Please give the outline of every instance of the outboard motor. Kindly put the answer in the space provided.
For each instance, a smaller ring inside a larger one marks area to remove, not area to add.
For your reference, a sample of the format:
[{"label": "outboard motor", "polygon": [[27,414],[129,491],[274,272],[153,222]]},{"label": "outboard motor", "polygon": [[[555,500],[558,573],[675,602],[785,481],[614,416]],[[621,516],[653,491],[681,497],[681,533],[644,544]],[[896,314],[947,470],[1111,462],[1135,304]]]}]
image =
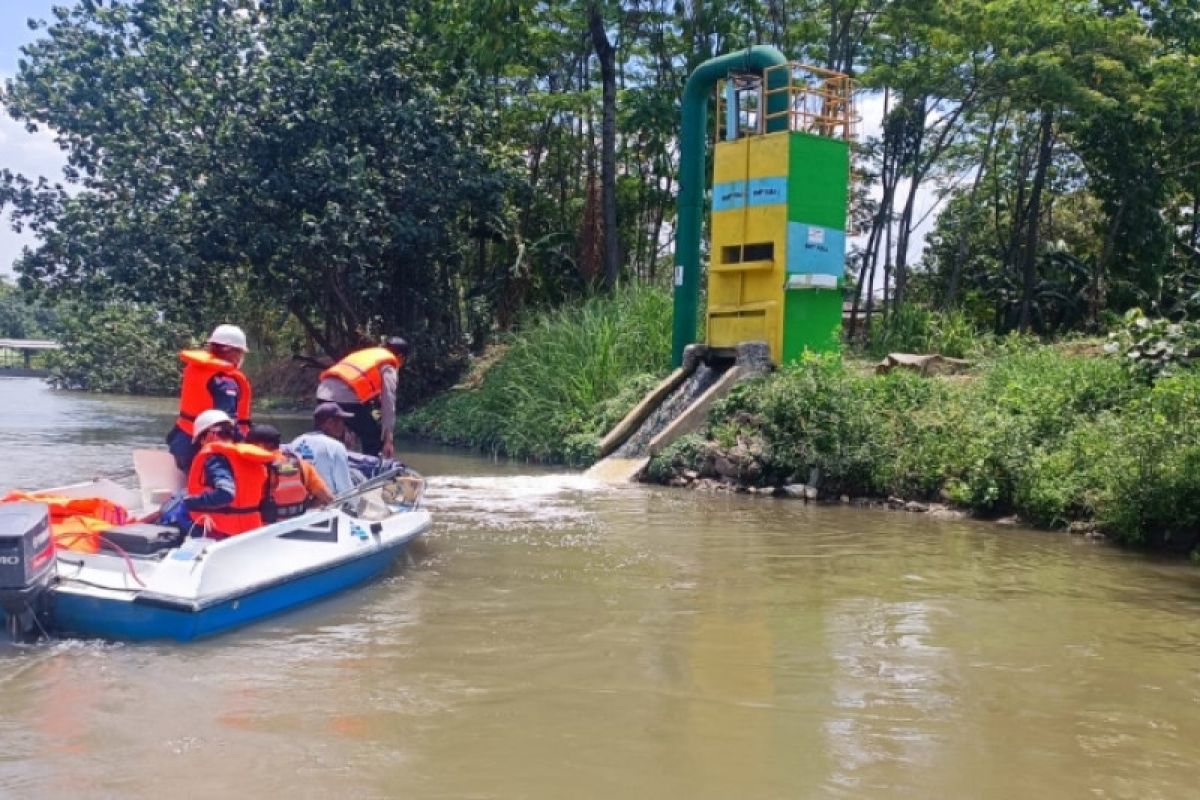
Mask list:
[{"label": "outboard motor", "polygon": [[0,609],[5,615],[6,626],[15,641],[34,639],[42,627],[36,616],[40,611],[44,593],[56,575],[56,562],[47,506],[40,503],[0,503]]}]

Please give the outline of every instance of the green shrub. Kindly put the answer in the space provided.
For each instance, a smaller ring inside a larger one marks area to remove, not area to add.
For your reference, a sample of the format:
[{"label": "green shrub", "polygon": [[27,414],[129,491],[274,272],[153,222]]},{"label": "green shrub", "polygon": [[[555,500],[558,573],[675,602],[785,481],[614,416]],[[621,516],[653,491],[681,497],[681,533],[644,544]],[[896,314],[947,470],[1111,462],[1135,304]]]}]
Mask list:
[{"label": "green shrub", "polygon": [[1119,357],[1121,362],[1132,375],[1146,382],[1177,373],[1193,365],[1200,356],[1200,322],[1188,320],[1176,323],[1160,318],[1149,318],[1137,307],[1125,314],[1119,326],[1110,333],[1105,349],[1108,353]]},{"label": "green shrub", "polygon": [[651,458],[646,470],[646,476],[651,481],[664,483],[681,470],[699,466],[706,456],[710,448],[705,438],[699,434],[689,434],[681,437]]},{"label": "green shrub", "polygon": [[959,444],[948,467],[947,492],[954,501],[979,511],[999,513],[1014,510],[1028,468],[1040,451],[1054,447],[1074,426],[1104,411],[1119,406],[1138,394],[1139,389],[1120,365],[1108,359],[1088,358],[1068,355],[1054,348],[1013,340],[1001,354],[987,364],[978,385],[964,397],[959,429],[954,434]]},{"label": "green shrub", "polygon": [[728,441],[742,434],[763,438],[764,482],[807,480],[813,468],[819,471],[822,489],[829,492],[847,491],[872,485],[873,466],[880,456],[882,438],[875,427],[870,400],[871,379],[846,368],[838,356],[808,354],[800,364],[784,366],[777,374],[741,383],[713,409],[711,430]]},{"label": "green shrub", "polygon": [[820,471],[822,491],[929,498],[943,493],[955,502],[986,514],[1020,510],[1022,503],[1052,508],[1056,501],[1036,498],[1030,475],[1031,464],[1041,464],[1077,425],[1130,402],[1145,390],[1112,360],[1079,358],[1029,340],[1013,339],[1002,344],[981,368],[978,376],[933,380],[898,370],[878,377],[850,367],[834,356],[811,357],[774,375],[741,385],[713,409],[707,434],[716,446],[728,449],[739,440],[760,439],[764,462],[763,483],[807,479],[812,469]]},{"label": "green shrub", "polygon": [[1024,513],[1040,525],[1060,525],[1072,519],[1090,519],[1123,543],[1142,544],[1152,537],[1166,540],[1200,531],[1200,431],[1196,431],[1195,420],[1200,418],[1200,376],[1186,374],[1164,379],[1123,407],[1081,421],[1059,447],[1045,450],[1034,459],[1018,500]]}]

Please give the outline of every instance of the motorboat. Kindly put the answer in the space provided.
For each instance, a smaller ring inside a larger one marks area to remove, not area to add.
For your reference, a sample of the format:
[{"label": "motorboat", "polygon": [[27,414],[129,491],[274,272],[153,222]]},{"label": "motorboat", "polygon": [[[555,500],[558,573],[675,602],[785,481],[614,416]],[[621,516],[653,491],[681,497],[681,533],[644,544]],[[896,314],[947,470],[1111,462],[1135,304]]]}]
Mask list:
[{"label": "motorboat", "polygon": [[[220,541],[162,526],[142,524],[116,525],[100,534],[97,552],[82,552],[55,547],[47,505],[39,502],[0,503],[0,610],[12,637],[25,640],[42,635],[128,640],[172,639],[186,641],[216,634],[297,607],[363,583],[383,573],[431,524],[430,514],[420,506],[425,483],[419,474],[401,465],[366,482],[327,505]],[[151,508],[177,478],[162,479],[164,458],[147,459],[142,451],[138,492],[106,478],[43,491],[57,498],[101,498],[129,509]]]}]

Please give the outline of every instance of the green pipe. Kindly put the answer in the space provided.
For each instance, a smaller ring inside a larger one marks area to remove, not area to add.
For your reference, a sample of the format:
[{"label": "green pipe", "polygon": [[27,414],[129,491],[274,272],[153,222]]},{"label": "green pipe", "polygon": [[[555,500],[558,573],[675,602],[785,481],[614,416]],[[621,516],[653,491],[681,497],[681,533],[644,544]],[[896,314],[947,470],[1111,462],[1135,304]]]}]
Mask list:
[{"label": "green pipe", "polygon": [[[706,160],[707,106],[710,92],[717,82],[732,72],[763,72],[766,68],[788,63],[783,54],[774,47],[761,45],[710,59],[697,67],[688,78],[683,94],[680,145],[679,191],[677,205],[672,364],[676,368],[682,364],[684,348],[695,340],[699,299],[700,243],[704,205],[704,167]],[[785,92],[769,98],[768,113],[786,111],[788,100]],[[767,133],[789,129],[788,119],[786,115],[770,121]],[[771,74],[768,88],[777,88],[787,84],[787,76],[783,70]]]}]

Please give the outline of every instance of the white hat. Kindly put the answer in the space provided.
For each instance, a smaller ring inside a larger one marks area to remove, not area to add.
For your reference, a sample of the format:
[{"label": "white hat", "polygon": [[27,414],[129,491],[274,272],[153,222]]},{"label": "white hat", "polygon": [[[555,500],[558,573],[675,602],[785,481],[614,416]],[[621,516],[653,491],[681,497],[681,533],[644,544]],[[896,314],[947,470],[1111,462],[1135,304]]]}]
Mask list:
[{"label": "white hat", "polygon": [[244,352],[248,352],[247,340],[244,332],[240,327],[229,324],[221,324],[215,328],[207,341],[211,344],[216,344],[239,349]]},{"label": "white hat", "polygon": [[193,442],[198,441],[205,431],[214,426],[224,423],[232,424],[233,420],[223,411],[216,409],[209,409],[198,415],[194,423]]}]

